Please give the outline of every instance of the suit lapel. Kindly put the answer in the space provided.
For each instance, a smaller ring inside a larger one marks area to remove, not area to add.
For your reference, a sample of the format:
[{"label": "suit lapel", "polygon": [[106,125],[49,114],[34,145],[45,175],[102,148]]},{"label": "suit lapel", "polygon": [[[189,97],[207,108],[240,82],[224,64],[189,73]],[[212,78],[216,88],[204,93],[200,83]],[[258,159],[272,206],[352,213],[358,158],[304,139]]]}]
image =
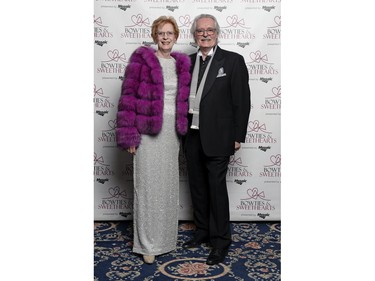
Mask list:
[{"label": "suit lapel", "polygon": [[193,74],[194,67],[195,65],[196,57],[196,53],[195,53],[191,55],[190,54],[191,64],[190,69],[190,73]]},{"label": "suit lapel", "polygon": [[202,95],[201,100],[204,99],[207,94],[211,88],[216,79],[219,69],[223,66],[224,62],[224,58],[221,50],[218,45],[214,57],[209,70],[207,74],[206,82],[204,87]]}]

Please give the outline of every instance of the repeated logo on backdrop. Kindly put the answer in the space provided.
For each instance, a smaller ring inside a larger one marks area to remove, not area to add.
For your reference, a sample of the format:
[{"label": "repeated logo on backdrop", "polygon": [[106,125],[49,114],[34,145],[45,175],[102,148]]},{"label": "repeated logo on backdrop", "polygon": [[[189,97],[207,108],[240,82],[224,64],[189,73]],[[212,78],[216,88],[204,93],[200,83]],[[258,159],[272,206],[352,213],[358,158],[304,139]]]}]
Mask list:
[{"label": "repeated logo on backdrop", "polygon": [[225,20],[224,24],[221,25],[220,32],[219,40],[236,40],[237,42],[236,44],[240,46],[245,46],[251,42],[248,42],[252,39],[255,39],[255,35],[251,30],[252,27],[247,25],[245,22],[245,19],[235,14],[226,17]]},{"label": "repeated logo on backdrop", "polygon": [[107,44],[108,42],[104,40],[103,42],[103,39],[113,38],[113,33],[109,28],[109,26],[104,24],[101,17],[95,17],[95,14],[94,17],[94,38],[99,40],[95,41],[95,43],[100,46],[103,46],[103,44]]},{"label": "repeated logo on backdrop", "polygon": [[270,212],[274,211],[276,209],[275,205],[265,192],[257,187],[252,187],[240,192],[242,196],[238,203],[237,201],[236,209],[241,211],[241,216],[248,216],[253,217],[257,216],[264,219],[269,216],[270,216]]},{"label": "repeated logo on backdrop", "polygon": [[105,145],[111,144],[116,145],[116,126],[117,128],[116,120],[110,120],[106,123],[105,127],[100,130],[98,130],[99,135],[97,137],[96,141]]},{"label": "repeated logo on backdrop", "polygon": [[266,97],[264,99],[264,103],[259,107],[262,109],[271,110],[275,110],[279,111],[281,108],[281,86],[276,86],[278,87],[266,88],[265,86],[265,89],[268,89],[268,93]]},{"label": "repeated logo on backdrop", "polygon": [[[128,191],[124,190],[118,186],[114,186],[106,189],[106,192],[104,196],[97,205],[97,208],[100,209],[115,211],[124,213],[132,211],[133,205],[133,196]],[[113,213],[117,215],[119,214],[117,213]]]},{"label": "repeated logo on backdrop", "polygon": [[99,66],[97,66],[97,73],[108,74],[123,74],[125,70],[127,59],[125,53],[121,52],[117,49],[109,49],[105,54],[101,61]]},{"label": "repeated logo on backdrop", "polygon": [[189,40],[191,45],[195,46],[194,40],[190,32],[190,28],[193,20],[192,16],[188,14],[183,14],[185,15],[179,16],[176,20],[179,28],[180,34],[179,32],[179,37],[178,41],[185,40]]},{"label": "repeated logo on backdrop", "polygon": [[281,157],[280,153],[275,155],[271,155],[269,158],[268,162],[263,167],[263,171],[260,172],[259,175],[260,178],[266,178],[265,182],[279,182],[279,180],[281,176]]},{"label": "repeated logo on backdrop", "polygon": [[247,143],[264,144],[272,144],[277,143],[277,139],[269,128],[267,128],[267,124],[262,122],[258,120],[252,120],[254,121],[249,121],[248,125],[247,134],[245,142]]},{"label": "repeated logo on backdrop", "polygon": [[245,178],[245,179],[253,176],[253,174],[249,169],[247,165],[243,162],[241,157],[236,155],[231,156],[230,159],[228,167],[227,176],[230,177],[238,177]]},{"label": "repeated logo on backdrop", "polygon": [[123,31],[120,35],[120,38],[129,39],[138,39],[145,40],[143,39],[151,40],[151,29],[150,27],[152,22],[149,17],[146,16],[142,14],[133,14],[128,18],[128,22],[129,23],[124,26]]},{"label": "repeated logo on backdrop", "polygon": [[[105,162],[103,155],[97,155],[97,153],[94,153],[94,176],[97,177],[97,181],[100,183],[102,183],[109,180],[108,177],[112,176],[115,174],[113,170],[111,169],[111,165]],[[101,178],[103,177],[107,177],[105,179]]]},{"label": "repeated logo on backdrop", "polygon": [[115,106],[113,102],[111,100],[110,96],[106,96],[103,89],[101,88],[97,88],[96,84],[95,86],[94,84],[94,95],[93,102],[94,100],[95,113],[101,116],[103,116],[109,113],[109,110],[114,108]]},{"label": "repeated logo on backdrop", "polygon": [[276,16],[275,15],[273,24],[272,25],[267,27],[267,31],[263,36],[264,39],[274,39],[279,40],[281,35],[281,28],[280,30],[281,24],[281,18],[280,16]]},{"label": "repeated logo on backdrop", "polygon": [[245,61],[247,61],[248,70],[250,76],[255,75],[269,75],[273,76],[279,74],[279,73],[278,69],[274,66],[274,64],[269,58],[268,54],[259,50],[257,50],[253,52],[250,52],[247,58],[245,56]]}]

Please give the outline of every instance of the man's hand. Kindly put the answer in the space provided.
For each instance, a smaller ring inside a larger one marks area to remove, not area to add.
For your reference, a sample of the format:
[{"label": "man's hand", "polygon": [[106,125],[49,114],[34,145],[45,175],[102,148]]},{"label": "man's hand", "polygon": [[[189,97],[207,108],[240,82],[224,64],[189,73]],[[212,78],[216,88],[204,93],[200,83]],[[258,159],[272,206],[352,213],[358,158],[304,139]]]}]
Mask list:
[{"label": "man's hand", "polygon": [[235,151],[238,151],[241,147],[241,143],[237,142],[235,142]]}]

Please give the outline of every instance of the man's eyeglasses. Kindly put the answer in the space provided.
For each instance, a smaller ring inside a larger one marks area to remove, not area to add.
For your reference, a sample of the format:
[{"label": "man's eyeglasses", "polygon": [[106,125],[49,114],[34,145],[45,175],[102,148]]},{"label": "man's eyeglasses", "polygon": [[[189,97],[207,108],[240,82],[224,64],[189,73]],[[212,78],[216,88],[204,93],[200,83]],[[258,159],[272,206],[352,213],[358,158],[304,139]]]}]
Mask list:
[{"label": "man's eyeglasses", "polygon": [[212,29],[210,28],[205,30],[203,29],[198,29],[195,31],[197,35],[201,36],[204,35],[205,31],[207,34],[208,35],[213,35],[216,31],[216,29]]},{"label": "man's eyeglasses", "polygon": [[168,37],[172,37],[174,34],[175,33],[170,31],[164,32],[159,32],[161,31],[155,33],[160,37],[164,37],[166,36]]}]

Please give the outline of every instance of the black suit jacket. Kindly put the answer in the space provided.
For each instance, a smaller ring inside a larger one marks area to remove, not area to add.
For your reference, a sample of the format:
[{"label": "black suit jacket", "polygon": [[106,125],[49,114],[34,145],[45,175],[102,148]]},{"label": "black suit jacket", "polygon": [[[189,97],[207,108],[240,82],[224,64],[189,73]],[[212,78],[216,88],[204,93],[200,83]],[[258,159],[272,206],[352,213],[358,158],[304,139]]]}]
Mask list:
[{"label": "black suit jacket", "polygon": [[[199,113],[199,130],[203,149],[206,155],[211,156],[228,156],[234,154],[234,142],[244,142],[246,137],[248,121],[250,112],[250,101],[249,74],[243,57],[239,54],[221,49],[218,45],[206,79],[201,98]],[[194,68],[196,57],[196,53],[189,56],[192,62],[190,72],[192,73]]]}]

